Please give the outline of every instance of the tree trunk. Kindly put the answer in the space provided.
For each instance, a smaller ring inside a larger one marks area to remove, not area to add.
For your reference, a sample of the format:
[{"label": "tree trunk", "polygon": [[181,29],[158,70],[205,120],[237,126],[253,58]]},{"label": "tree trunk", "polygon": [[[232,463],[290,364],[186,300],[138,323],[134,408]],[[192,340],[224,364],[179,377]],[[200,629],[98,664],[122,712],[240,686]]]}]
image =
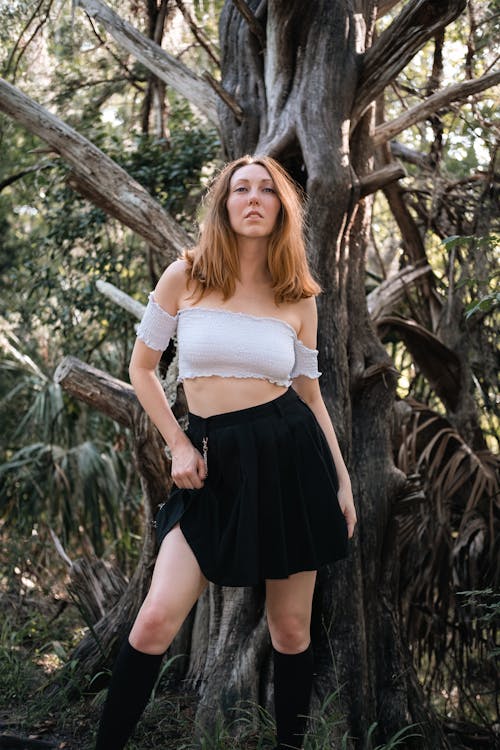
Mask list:
[{"label": "tree trunk", "polygon": [[[231,159],[247,152],[267,152],[280,160],[307,190],[310,259],[325,292],[319,299],[319,338],[321,389],[350,468],[359,515],[359,528],[351,543],[350,558],[322,572],[318,580],[313,640],[316,658],[316,704],[339,687],[341,700],[356,747],[362,745],[370,724],[378,718],[377,741],[384,741],[409,722],[420,721],[422,738],[414,747],[447,747],[434,715],[425,706],[404,639],[398,612],[398,555],[396,530],[390,510],[405,481],[392,462],[390,435],[395,379],[392,366],[369,322],[364,291],[364,256],[371,216],[371,198],[359,200],[373,166],[370,130],[373,125],[372,107],[363,104],[364,116],[349,142],[349,125],[355,105],[361,57],[374,29],[368,12],[356,18],[350,4],[342,2],[275,2],[247,4],[267,30],[266,49],[262,51],[260,38],[230,1],[226,4],[221,19],[222,85],[245,105],[245,119],[238,128],[227,108],[219,111],[226,153]],[[211,585],[209,599],[209,632],[191,642],[191,675],[196,674],[202,693],[197,717],[201,725],[212,723],[217,708],[223,712],[236,696],[268,696],[269,641],[258,615],[262,604],[254,591],[227,592]],[[233,660],[249,639],[252,645],[252,659]],[[261,666],[260,687],[255,685],[255,666]],[[369,104],[365,78],[363,94]],[[331,75],[334,70],[342,70],[342,76]],[[226,633],[230,635],[229,660]],[[205,659],[200,655],[209,643]]]}]

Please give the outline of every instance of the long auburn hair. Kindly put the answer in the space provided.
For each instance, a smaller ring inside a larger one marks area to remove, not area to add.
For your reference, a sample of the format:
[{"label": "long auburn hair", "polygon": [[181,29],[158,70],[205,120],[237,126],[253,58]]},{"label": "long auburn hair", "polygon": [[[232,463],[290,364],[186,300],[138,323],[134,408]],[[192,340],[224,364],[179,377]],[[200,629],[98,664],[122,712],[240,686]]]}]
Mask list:
[{"label": "long auburn hair", "polygon": [[316,295],[321,292],[321,287],[314,279],[308,266],[303,232],[304,218],[302,199],[294,182],[277,161],[268,156],[254,156],[246,155],[227,164],[215,178],[206,196],[204,203],[206,210],[196,246],[183,251],[181,256],[187,263],[186,273],[195,283],[193,294],[197,302],[208,292],[216,289],[222,291],[224,301],[234,294],[236,281],[239,277],[239,261],[236,235],[231,227],[226,205],[232,176],[239,168],[251,164],[259,164],[267,170],[273,181],[281,206],[273,231],[269,239],[267,260],[276,304],[287,302],[296,302],[302,298]]}]

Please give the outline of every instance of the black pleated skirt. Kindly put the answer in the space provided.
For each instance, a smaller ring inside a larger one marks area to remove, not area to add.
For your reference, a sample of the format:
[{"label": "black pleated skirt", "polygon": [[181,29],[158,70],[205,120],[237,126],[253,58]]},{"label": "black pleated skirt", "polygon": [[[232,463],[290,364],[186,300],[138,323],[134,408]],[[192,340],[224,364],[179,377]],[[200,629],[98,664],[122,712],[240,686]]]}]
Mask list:
[{"label": "black pleated skirt", "polygon": [[316,570],[333,561],[346,557],[348,549],[347,525],[337,498],[338,482],[333,458],[325,436],[312,411],[291,387],[284,394],[269,402],[257,406],[204,418],[190,413],[187,435],[202,454],[203,438],[207,438],[208,475],[202,488],[192,490],[173,487],[166,502],[161,504],[155,522],[158,545],[178,522],[206,578],[215,583],[227,586],[253,586],[266,579],[283,579],[296,572]]}]

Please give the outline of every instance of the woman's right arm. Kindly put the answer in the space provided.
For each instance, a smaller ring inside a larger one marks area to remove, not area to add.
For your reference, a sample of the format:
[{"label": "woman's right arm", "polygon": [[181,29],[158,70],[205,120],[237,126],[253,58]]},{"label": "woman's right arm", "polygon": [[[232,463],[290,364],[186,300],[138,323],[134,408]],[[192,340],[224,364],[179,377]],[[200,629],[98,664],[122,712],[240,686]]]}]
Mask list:
[{"label": "woman's right arm", "polygon": [[[171,472],[173,480],[179,488],[198,489],[202,487],[206,472],[203,457],[193,445],[178,423],[169,405],[160,382],[155,374],[162,353],[152,349],[141,340],[137,339],[134,346],[129,367],[130,380],[140,403],[160,432],[172,453],[172,468]],[[167,268],[154,291],[154,300],[172,315],[176,315],[180,284],[185,283],[185,278],[182,261],[176,261]]]}]

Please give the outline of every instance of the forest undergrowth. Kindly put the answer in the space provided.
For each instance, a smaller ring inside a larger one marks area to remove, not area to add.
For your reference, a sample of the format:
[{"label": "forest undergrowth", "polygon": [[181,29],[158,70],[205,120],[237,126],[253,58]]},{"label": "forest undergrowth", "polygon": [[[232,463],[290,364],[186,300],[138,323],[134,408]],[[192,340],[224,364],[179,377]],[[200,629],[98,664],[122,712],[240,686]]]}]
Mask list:
[{"label": "forest undergrowth", "polygon": [[[104,675],[100,674],[84,685],[78,675],[54,695],[50,690],[62,665],[71,664],[71,653],[83,636],[86,626],[66,590],[67,572],[48,539],[43,540],[36,533],[29,539],[16,537],[15,531],[0,526],[0,747],[57,750],[92,750],[95,733],[106,691],[100,688]],[[233,724],[217,723],[211,736],[194,737],[197,697],[193,692],[169,680],[168,665],[162,672],[151,700],[127,750],[238,750],[269,750],[273,747],[274,721],[267,711],[258,707],[259,727],[255,729],[254,706],[238,705]],[[350,747],[345,721],[339,709],[339,696],[334,692],[312,718],[305,750],[344,750]],[[376,745],[372,738],[375,723],[363,743],[363,750],[388,750],[412,747],[411,736],[418,736],[418,726],[403,727],[386,745]],[[451,738],[453,750],[469,750],[456,736]],[[436,696],[436,707],[442,706],[442,696]],[[342,738],[334,746],[332,738]],[[18,744],[21,737],[27,744]],[[238,739],[234,738],[238,724]]]}]

